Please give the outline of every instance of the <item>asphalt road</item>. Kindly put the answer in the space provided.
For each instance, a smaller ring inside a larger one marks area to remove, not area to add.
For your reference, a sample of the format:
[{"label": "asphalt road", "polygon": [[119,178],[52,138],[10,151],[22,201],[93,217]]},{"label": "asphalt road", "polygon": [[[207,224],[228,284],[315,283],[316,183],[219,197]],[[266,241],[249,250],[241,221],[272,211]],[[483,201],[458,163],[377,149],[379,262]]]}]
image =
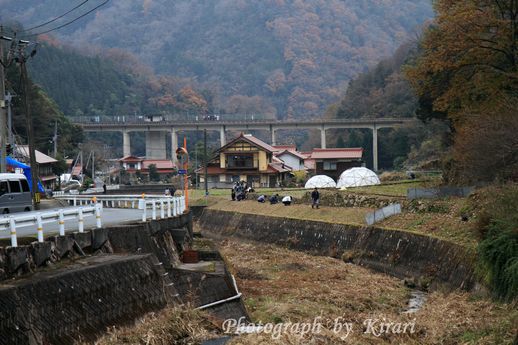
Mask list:
[{"label": "asphalt road", "polygon": [[[104,208],[101,218],[103,226],[114,225],[130,222],[140,221],[142,216],[142,210],[133,209]],[[25,237],[37,237],[37,229],[36,225],[16,227],[16,229],[18,238]],[[57,222],[43,224],[43,228],[44,236],[54,235],[59,234],[59,226]],[[78,225],[77,220],[71,219],[65,221],[65,232],[73,232],[78,231]],[[95,228],[96,221],[95,216],[89,216],[84,218],[84,230]],[[10,234],[9,229],[5,230],[0,230],[0,239],[10,238]],[[38,212],[34,211],[32,212],[26,212],[22,215],[30,215]],[[41,211],[42,213],[52,211],[48,209]],[[1,218],[5,216],[0,216]]]}]

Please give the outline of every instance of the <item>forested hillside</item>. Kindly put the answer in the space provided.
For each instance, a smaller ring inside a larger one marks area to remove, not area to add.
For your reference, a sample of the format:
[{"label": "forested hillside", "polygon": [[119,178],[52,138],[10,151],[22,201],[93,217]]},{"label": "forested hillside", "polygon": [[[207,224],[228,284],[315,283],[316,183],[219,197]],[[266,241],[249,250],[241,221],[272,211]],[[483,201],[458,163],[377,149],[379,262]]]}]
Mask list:
[{"label": "forested hillside", "polygon": [[[179,76],[190,79],[215,107],[236,112],[261,112],[278,118],[320,115],[329,104],[338,101],[350,80],[358,74],[379,61],[381,57],[391,55],[399,45],[417,32],[422,24],[433,15],[430,0],[316,0],[240,0],[188,1],[146,0],[141,2],[129,1],[112,1],[97,11],[95,16],[89,16],[57,33],[59,39],[67,41],[85,49],[94,46],[125,49],[133,53],[159,74]],[[28,1],[2,0],[2,19],[18,20],[27,26],[54,17],[73,5],[69,1],[61,0]],[[92,8],[98,2],[84,5]]]},{"label": "forested hillside", "polygon": [[[56,124],[58,131],[58,158],[62,158],[66,154],[71,154],[76,152],[78,143],[82,141],[83,137],[81,129],[71,124],[68,118],[63,115],[58,106],[53,100],[42,88],[35,84],[29,79],[27,88],[28,92],[29,108],[32,114],[34,130],[34,142],[38,150],[47,153],[52,152],[53,146],[53,137]],[[6,71],[6,90],[15,95],[12,100],[13,126],[17,144],[27,144],[27,125],[23,100],[24,91],[20,71],[19,65],[13,64]]]},{"label": "forested hillside", "polygon": [[157,77],[150,69],[143,65],[132,55],[121,50],[113,49],[90,51],[80,51],[67,45],[63,45],[47,37],[39,37],[44,42],[38,48],[38,53],[35,58],[31,60],[29,65],[31,74],[34,80],[44,88],[48,94],[52,97],[67,116],[123,115],[132,114],[152,113],[160,111],[181,112],[195,111],[204,112],[208,110],[204,97],[193,90],[187,81],[168,76]]}]

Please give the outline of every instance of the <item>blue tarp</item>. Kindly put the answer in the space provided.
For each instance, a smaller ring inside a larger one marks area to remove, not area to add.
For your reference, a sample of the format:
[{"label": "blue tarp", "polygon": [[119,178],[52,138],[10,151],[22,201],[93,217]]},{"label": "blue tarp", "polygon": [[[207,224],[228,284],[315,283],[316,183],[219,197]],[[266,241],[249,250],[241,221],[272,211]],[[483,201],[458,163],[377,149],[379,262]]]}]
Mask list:
[{"label": "blue tarp", "polygon": [[[7,165],[11,166],[15,168],[19,168],[23,169],[23,172],[26,177],[28,181],[29,186],[32,192],[31,168],[27,165],[9,157],[6,157]],[[45,192],[43,187],[39,181],[38,182],[38,190],[43,193]]]}]

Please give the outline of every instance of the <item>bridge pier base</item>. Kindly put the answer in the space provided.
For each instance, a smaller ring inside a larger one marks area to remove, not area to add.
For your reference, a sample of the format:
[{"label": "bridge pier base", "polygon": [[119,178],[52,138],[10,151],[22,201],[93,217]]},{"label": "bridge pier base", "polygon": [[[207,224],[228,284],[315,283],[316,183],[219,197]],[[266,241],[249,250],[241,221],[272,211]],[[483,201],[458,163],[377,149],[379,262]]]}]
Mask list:
[{"label": "bridge pier base", "polygon": [[166,159],[166,145],[165,132],[161,131],[147,131],[146,134],[146,159]]},{"label": "bridge pier base", "polygon": [[374,125],[372,129],[373,135],[373,171],[377,172],[378,170],[378,129],[376,125]]},{"label": "bridge pier base", "polygon": [[130,132],[126,130],[124,130],[123,132],[122,130],[123,144],[123,156],[125,157],[131,155],[130,136]]},{"label": "bridge pier base", "polygon": [[322,127],[321,130],[321,147],[322,149],[326,149],[327,148],[326,145],[326,129]]},{"label": "bridge pier base", "polygon": [[220,129],[220,141],[221,147],[225,145],[226,145],[225,128],[225,126],[222,126]]},{"label": "bridge pier base", "polygon": [[271,145],[274,146],[276,145],[275,130],[276,129],[270,128],[271,136]]}]

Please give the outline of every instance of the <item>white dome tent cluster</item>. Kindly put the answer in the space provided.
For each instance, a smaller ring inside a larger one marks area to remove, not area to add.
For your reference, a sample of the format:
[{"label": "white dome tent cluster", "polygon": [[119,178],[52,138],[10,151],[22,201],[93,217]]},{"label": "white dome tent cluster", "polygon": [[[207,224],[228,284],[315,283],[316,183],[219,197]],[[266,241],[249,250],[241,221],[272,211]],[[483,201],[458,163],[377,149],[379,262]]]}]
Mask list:
[{"label": "white dome tent cluster", "polygon": [[312,177],[306,182],[305,187],[306,189],[321,188],[336,188],[336,182],[330,177],[326,175],[317,175]]},{"label": "white dome tent cluster", "polygon": [[346,170],[342,173],[339,178],[337,184],[337,188],[359,187],[362,186],[378,185],[381,183],[377,175],[373,171],[363,167],[357,167]]}]

